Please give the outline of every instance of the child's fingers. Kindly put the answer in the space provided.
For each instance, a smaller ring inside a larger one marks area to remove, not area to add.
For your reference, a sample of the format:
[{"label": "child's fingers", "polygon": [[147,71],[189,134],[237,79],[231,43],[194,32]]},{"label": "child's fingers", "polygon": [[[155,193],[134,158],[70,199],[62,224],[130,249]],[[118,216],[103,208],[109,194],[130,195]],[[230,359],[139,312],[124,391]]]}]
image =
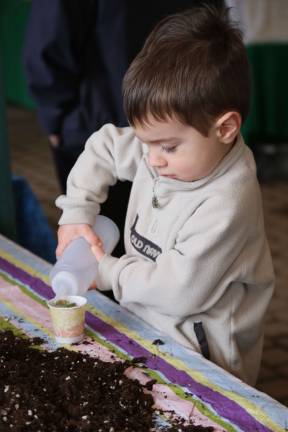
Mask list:
[{"label": "child's fingers", "polygon": [[68,244],[70,242],[66,241],[67,242],[63,241],[61,242],[59,242],[56,249],[55,253],[57,258],[61,256],[64,250]]},{"label": "child's fingers", "polygon": [[88,243],[92,246],[97,246],[102,247],[102,242],[100,238],[91,230],[90,230],[86,233],[85,233],[84,237]]},{"label": "child's fingers", "polygon": [[95,255],[96,259],[99,253],[99,247],[94,245],[95,246],[91,246],[91,249],[92,253]]},{"label": "child's fingers", "polygon": [[101,246],[97,245],[93,245],[92,247],[91,245],[91,250],[95,257],[97,261],[101,261],[100,260],[104,255],[105,254]]},{"label": "child's fingers", "polygon": [[95,256],[95,258],[98,253],[98,247],[96,246],[91,246],[91,250],[92,252]]},{"label": "child's fingers", "polygon": [[97,285],[95,281],[90,285],[89,290],[96,290],[97,289]]},{"label": "child's fingers", "polygon": [[55,252],[57,258],[61,256],[62,252],[62,248],[58,243],[58,245]]},{"label": "child's fingers", "polygon": [[65,249],[69,244],[72,240],[82,237],[92,246],[94,246],[102,248],[102,242],[101,240],[89,225],[85,224],[78,224],[76,225],[63,225],[59,227],[58,232],[58,245],[55,252],[57,258],[61,256]]}]

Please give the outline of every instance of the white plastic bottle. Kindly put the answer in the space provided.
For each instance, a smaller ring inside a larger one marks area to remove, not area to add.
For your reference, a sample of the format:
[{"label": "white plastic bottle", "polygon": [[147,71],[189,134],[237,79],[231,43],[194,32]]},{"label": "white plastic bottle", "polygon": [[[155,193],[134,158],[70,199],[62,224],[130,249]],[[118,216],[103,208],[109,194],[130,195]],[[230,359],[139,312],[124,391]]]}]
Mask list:
[{"label": "white plastic bottle", "polygon": [[[83,237],[79,237],[71,242],[66,248],[53,267],[49,275],[52,288],[58,298],[70,295],[84,295],[88,289],[95,280],[98,267],[98,263],[91,250],[89,243]],[[98,215],[93,229],[100,238],[103,244],[103,249],[108,254],[112,252],[119,240],[119,230],[115,223],[110,219],[102,215]]]}]

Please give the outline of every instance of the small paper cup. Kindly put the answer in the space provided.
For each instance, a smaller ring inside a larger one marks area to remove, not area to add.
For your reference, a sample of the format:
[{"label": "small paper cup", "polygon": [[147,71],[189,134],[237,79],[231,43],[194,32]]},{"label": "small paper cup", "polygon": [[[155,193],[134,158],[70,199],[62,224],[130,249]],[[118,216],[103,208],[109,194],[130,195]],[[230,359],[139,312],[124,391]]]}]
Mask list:
[{"label": "small paper cup", "polygon": [[[61,344],[70,344],[79,342],[83,339],[84,335],[85,313],[85,306],[88,300],[84,297],[78,296],[66,296],[58,299],[53,299],[47,302],[48,306],[50,310],[51,318],[54,330],[55,336],[56,341]],[[55,306],[55,302],[59,300],[65,300],[70,303],[74,303],[77,305],[72,307],[67,307]]]}]

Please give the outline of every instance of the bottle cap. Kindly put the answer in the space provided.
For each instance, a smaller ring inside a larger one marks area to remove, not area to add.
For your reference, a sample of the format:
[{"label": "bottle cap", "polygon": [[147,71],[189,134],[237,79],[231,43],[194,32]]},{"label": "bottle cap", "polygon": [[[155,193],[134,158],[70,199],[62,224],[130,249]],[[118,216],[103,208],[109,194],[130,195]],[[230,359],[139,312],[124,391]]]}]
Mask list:
[{"label": "bottle cap", "polygon": [[69,272],[67,271],[60,271],[52,278],[51,283],[52,288],[56,295],[56,297],[60,297],[70,295],[77,295],[79,290],[77,280],[75,276]]}]

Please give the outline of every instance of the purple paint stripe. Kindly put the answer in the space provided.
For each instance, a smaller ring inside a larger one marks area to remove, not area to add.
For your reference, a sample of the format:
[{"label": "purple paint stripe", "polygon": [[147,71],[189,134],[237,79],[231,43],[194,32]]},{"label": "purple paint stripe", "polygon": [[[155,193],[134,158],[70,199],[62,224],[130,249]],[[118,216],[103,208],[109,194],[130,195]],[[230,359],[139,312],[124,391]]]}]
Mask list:
[{"label": "purple paint stripe", "polygon": [[[152,369],[161,372],[171,383],[186,387],[195,395],[205,402],[210,404],[221,417],[230,421],[245,431],[262,432],[271,432],[271,430],[259,422],[253,417],[243,408],[233,401],[228,398],[196,381],[185,372],[177,369],[168,363],[163,359],[151,353],[136,342],[89,312],[86,312],[86,321],[89,326],[102,335],[109,341],[120,347],[133,357],[146,357],[145,364]],[[44,298],[49,299],[53,297],[53,290],[44,282],[35,276],[30,275],[22,269],[0,257],[0,268],[21,282],[30,286],[33,290]]]},{"label": "purple paint stripe", "polygon": [[41,296],[47,299],[50,299],[54,297],[53,289],[38,277],[31,275],[22,269],[4,259],[4,258],[0,257],[0,268],[14,278],[27,285],[34,291]]},{"label": "purple paint stripe", "polygon": [[144,356],[146,359],[145,364],[152,369],[160,372],[165,376],[173,383],[187,388],[195,395],[205,402],[210,404],[221,417],[230,421],[239,427],[244,431],[263,432],[267,432],[271,430],[259,422],[253,417],[243,408],[233,401],[228,398],[196,381],[185,372],[177,369],[168,363],[163,359],[153,354],[141,346],[135,341],[120,332],[112,326],[102,321],[102,320],[88,312],[86,316],[86,321],[89,326],[102,335],[109,341],[122,348],[133,357],[140,357]]}]

